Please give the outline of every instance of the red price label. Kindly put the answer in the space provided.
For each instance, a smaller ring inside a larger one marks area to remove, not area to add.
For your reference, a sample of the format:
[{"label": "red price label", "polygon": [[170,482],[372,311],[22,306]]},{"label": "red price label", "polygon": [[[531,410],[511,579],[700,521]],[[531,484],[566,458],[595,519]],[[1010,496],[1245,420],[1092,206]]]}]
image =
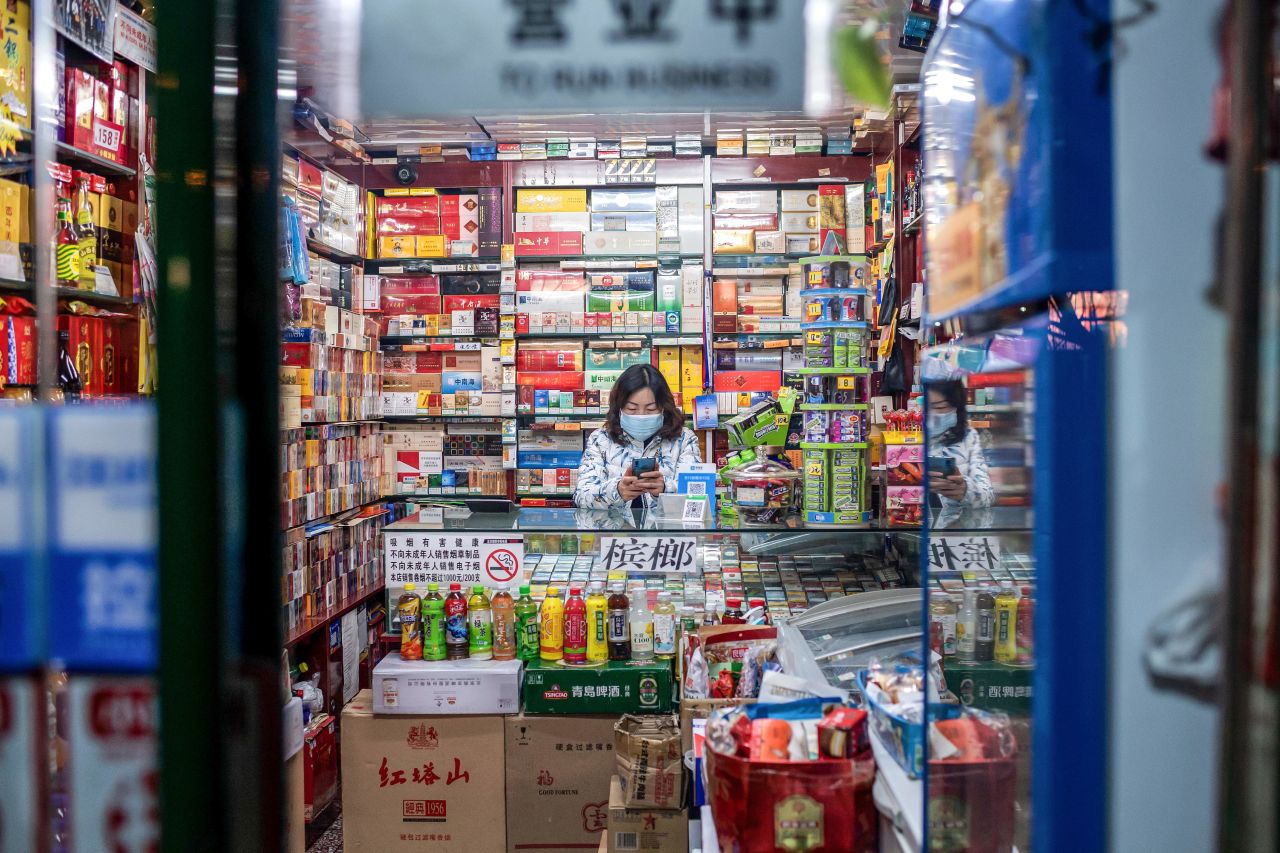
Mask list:
[{"label": "red price label", "polygon": [[123,130],[120,126],[95,119],[93,126],[94,147],[107,150],[114,156],[118,156],[119,150],[123,135]]},{"label": "red price label", "polygon": [[485,563],[486,574],[497,583],[507,583],[515,577],[519,570],[519,559],[512,551],[505,549],[497,549],[488,556]]}]

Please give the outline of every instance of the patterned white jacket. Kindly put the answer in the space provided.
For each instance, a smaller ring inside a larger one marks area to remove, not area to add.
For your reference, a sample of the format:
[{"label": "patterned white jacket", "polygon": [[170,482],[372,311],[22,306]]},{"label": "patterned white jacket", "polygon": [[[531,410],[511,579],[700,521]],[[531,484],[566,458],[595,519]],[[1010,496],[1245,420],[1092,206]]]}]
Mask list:
[{"label": "patterned white jacket", "polygon": [[[665,440],[655,436],[644,444],[624,435],[624,443],[615,442],[604,428],[596,430],[588,439],[579,469],[574,501],[579,508],[600,509],[629,505],[618,493],[618,484],[632,461],[639,457],[654,457],[664,478],[666,492],[675,492],[677,469],[683,463],[702,462],[696,435],[689,429],[684,429],[677,440]],[[656,499],[647,494],[642,497],[646,508],[651,507]]]},{"label": "patterned white jacket", "polygon": [[965,480],[966,490],[964,497],[959,501],[939,495],[942,510],[932,524],[939,527],[985,527],[990,525],[990,509],[995,501],[995,491],[990,479],[988,463],[980,432],[969,426],[963,439],[955,444],[946,444],[936,441],[930,442],[929,455],[950,456],[956,460],[957,470]]}]

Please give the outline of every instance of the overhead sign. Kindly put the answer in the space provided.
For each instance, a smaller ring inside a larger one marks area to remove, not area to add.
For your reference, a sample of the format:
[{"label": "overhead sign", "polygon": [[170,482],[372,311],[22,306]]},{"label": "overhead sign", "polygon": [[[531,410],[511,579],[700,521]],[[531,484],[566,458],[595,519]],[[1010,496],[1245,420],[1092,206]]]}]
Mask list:
[{"label": "overhead sign", "polygon": [[803,109],[805,40],[804,0],[365,0],[361,24],[360,111],[364,118],[546,112],[628,112],[638,110]]}]

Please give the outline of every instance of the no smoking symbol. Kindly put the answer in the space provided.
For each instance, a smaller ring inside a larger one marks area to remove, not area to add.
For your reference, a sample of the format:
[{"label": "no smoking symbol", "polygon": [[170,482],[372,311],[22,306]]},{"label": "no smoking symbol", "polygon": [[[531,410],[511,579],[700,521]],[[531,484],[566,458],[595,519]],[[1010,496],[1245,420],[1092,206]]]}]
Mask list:
[{"label": "no smoking symbol", "polygon": [[488,556],[485,563],[485,571],[490,578],[499,583],[508,582],[514,578],[519,568],[519,562],[516,556],[512,551],[505,549],[497,549]]}]

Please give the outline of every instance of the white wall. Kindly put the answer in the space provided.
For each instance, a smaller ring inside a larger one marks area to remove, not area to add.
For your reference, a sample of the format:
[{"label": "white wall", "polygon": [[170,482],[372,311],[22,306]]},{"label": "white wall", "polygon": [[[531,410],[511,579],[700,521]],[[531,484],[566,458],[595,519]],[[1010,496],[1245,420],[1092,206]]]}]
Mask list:
[{"label": "white wall", "polygon": [[[1141,661],[1152,616],[1196,583],[1217,577],[1223,546],[1213,491],[1222,478],[1225,320],[1204,298],[1215,257],[1215,220],[1222,202],[1223,170],[1201,154],[1210,126],[1212,88],[1219,74],[1213,27],[1220,3],[1207,0],[1162,0],[1155,15],[1120,33],[1125,44],[1114,78],[1116,286],[1129,290],[1128,343],[1113,359],[1111,643],[1110,848],[1118,853],[1138,850],[1211,851],[1215,831],[1218,716],[1214,708],[1151,687]],[[1136,5],[1129,0],[1112,0],[1113,16],[1129,16]]]}]

